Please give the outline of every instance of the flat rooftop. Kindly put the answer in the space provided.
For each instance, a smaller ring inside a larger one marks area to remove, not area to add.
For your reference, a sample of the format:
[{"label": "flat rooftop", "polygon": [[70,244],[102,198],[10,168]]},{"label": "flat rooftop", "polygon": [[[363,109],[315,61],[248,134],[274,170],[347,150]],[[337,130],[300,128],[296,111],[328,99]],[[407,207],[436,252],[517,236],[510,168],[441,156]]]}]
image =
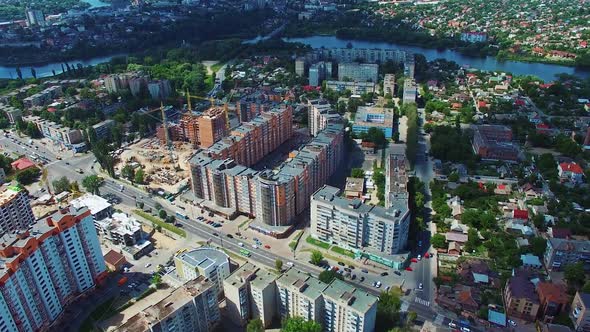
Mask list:
[{"label": "flat rooftop", "polygon": [[88,193],[84,195],[71,201],[71,205],[76,208],[87,207],[90,211],[92,215],[96,214],[111,207],[111,204],[105,199],[99,196],[92,194]]},{"label": "flat rooftop", "polygon": [[223,252],[219,250],[212,248],[207,247],[203,247],[184,252],[176,257],[184,263],[194,267],[199,267],[205,269],[213,265],[220,265],[229,261],[229,256]]},{"label": "flat rooftop", "polygon": [[376,305],[378,298],[366,292],[360,290],[345,282],[338,279],[335,279],[323,292],[325,298],[327,298],[342,305],[361,313],[367,312],[372,306]]}]

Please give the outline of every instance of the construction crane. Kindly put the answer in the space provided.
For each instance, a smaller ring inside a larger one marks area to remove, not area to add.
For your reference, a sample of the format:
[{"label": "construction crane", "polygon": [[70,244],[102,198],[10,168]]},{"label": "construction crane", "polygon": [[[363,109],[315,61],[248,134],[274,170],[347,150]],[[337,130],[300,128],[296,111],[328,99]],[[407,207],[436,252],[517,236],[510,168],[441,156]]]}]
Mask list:
[{"label": "construction crane", "polygon": [[169,134],[166,113],[163,104],[163,102],[161,102],[160,110],[161,112],[164,135],[166,141],[166,145],[170,155],[170,160],[173,164],[174,162],[174,146]]},{"label": "construction crane", "polygon": [[208,100],[210,103],[212,107],[218,104],[223,104],[223,107],[225,116],[226,124],[226,129],[228,133],[231,130],[230,125],[228,107],[228,102],[224,102],[220,100],[216,99],[212,97],[206,97],[196,96],[190,95],[190,93],[187,88],[186,94],[187,100],[187,106],[190,112],[191,110],[192,112],[191,100],[192,98],[197,99],[204,100]]}]

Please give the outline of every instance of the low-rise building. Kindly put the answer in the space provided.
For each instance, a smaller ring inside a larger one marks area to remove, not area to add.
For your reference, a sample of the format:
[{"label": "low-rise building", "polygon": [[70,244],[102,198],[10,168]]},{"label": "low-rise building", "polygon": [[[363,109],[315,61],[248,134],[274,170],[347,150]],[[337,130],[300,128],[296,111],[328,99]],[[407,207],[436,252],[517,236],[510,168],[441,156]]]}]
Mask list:
[{"label": "low-rise building", "polygon": [[548,282],[539,282],[537,285],[537,291],[540,303],[539,312],[540,317],[544,317],[546,318],[558,316],[565,311],[570,302],[569,296],[567,294],[566,285]]},{"label": "low-rise building", "polygon": [[528,277],[529,276],[521,271],[517,271],[508,281],[504,290],[504,299],[508,315],[531,321],[536,319],[540,305],[539,297],[535,290],[535,286]]},{"label": "low-rise building", "polygon": [[113,243],[125,246],[132,246],[141,242],[144,238],[140,223],[133,218],[128,216],[124,213],[115,213],[110,217],[99,220],[95,220],[94,224],[98,232]]},{"label": "low-rise building", "polygon": [[562,181],[568,181],[574,184],[579,184],[583,182],[584,172],[581,166],[574,162],[563,162],[558,165],[558,175]]},{"label": "low-rise building", "polygon": [[87,207],[90,211],[95,221],[104,219],[112,216],[113,212],[113,207],[107,200],[102,197],[90,193],[86,193],[86,194],[71,201],[71,205],[76,208]]},{"label": "low-rise building", "polygon": [[345,197],[349,199],[358,198],[362,198],[364,191],[364,178],[359,178],[347,177],[346,180],[345,189],[344,193]]},{"label": "low-rise building", "polygon": [[512,142],[512,130],[506,126],[496,125],[480,125],[478,126],[473,126],[474,130],[472,145],[474,152],[479,155],[483,159],[494,160],[517,161],[519,157],[519,150]]},{"label": "low-rise building", "polygon": [[402,101],[404,104],[409,103],[415,103],[416,101],[418,90],[417,85],[413,79],[407,79],[404,81],[403,94]]},{"label": "low-rise building", "polygon": [[578,291],[574,297],[571,306],[570,317],[574,325],[575,331],[580,332],[586,332],[590,331],[590,294],[586,293],[581,293]]},{"label": "low-rise building", "polygon": [[558,271],[563,269],[567,265],[582,262],[586,271],[590,270],[590,242],[586,240],[578,240],[554,238],[547,239],[547,247],[544,256],[544,262],[547,269],[553,271]]},{"label": "low-rise building", "polygon": [[382,131],[387,139],[392,138],[394,125],[394,108],[388,108],[372,106],[361,106],[358,107],[352,129],[354,133],[358,135],[364,133],[368,132],[370,128],[376,128]]}]

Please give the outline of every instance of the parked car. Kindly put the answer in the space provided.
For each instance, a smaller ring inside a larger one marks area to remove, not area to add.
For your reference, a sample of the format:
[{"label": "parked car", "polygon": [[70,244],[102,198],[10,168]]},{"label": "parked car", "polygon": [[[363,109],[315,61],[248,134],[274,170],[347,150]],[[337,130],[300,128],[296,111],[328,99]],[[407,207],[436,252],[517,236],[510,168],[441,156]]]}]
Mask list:
[{"label": "parked car", "polygon": [[388,272],[383,272],[379,275],[384,276],[388,276],[389,275]]},{"label": "parked car", "polygon": [[346,266],[346,264],[342,262],[338,262],[338,265],[342,266]]},{"label": "parked car", "polygon": [[368,274],[368,270],[366,269],[362,269],[361,272],[366,273]]},{"label": "parked car", "polygon": [[359,279],[360,282],[363,282],[365,279],[364,275],[363,277],[362,275]]}]

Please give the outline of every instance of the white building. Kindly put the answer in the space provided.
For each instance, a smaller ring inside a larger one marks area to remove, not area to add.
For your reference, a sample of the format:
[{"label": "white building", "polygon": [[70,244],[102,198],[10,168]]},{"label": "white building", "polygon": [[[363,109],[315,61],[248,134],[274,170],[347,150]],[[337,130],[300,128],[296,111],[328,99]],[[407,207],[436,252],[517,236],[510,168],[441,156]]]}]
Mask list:
[{"label": "white building", "polygon": [[130,217],[123,213],[115,213],[110,217],[95,221],[94,223],[98,232],[103,235],[114,244],[118,244],[126,246],[132,246],[143,241],[143,234],[140,223],[135,219]]},{"label": "white building", "polygon": [[158,302],[147,307],[128,319],[114,331],[122,332],[139,331],[207,332],[213,331],[220,322],[221,317],[217,301],[217,294],[215,290],[215,284],[201,276],[193,280],[187,282],[182,286],[176,289],[172,290],[170,294]]},{"label": "white building", "polygon": [[213,282],[218,293],[223,289],[223,282],[230,274],[229,256],[222,251],[208,247],[202,247],[177,254],[174,258],[177,274],[182,280],[186,281],[194,279],[201,275],[207,278]]},{"label": "white building", "polygon": [[326,331],[337,332],[370,332],[374,331],[376,322],[377,304],[376,297],[356,288],[349,284],[336,278],[323,292],[324,310],[323,326]]},{"label": "white building", "polygon": [[102,197],[89,193],[87,193],[82,196],[71,201],[71,205],[77,208],[87,207],[90,211],[95,220],[101,220],[108,217],[112,216],[113,212],[112,206],[107,200]]},{"label": "white building", "polygon": [[347,63],[338,63],[338,80],[343,81],[348,80],[365,82],[368,81],[376,83],[378,79],[378,71],[379,67],[377,64],[369,63],[362,63],[351,62]]},{"label": "white building", "polygon": [[0,331],[31,331],[46,330],[62,313],[66,306],[76,299],[78,295],[91,289],[106,276],[106,267],[90,213],[87,208],[79,209],[68,207],[38,222],[26,230],[18,233],[4,235],[0,240],[0,318]]},{"label": "white building", "polygon": [[308,109],[308,122],[310,130],[310,134],[315,137],[326,128],[329,123],[341,119],[340,115],[332,111],[331,106],[326,100],[320,99],[314,100],[309,100],[307,105]]},{"label": "white building", "polygon": [[28,195],[18,186],[4,185],[0,187],[0,235],[9,232],[16,230],[28,228],[35,220],[32,210],[30,206]]}]

